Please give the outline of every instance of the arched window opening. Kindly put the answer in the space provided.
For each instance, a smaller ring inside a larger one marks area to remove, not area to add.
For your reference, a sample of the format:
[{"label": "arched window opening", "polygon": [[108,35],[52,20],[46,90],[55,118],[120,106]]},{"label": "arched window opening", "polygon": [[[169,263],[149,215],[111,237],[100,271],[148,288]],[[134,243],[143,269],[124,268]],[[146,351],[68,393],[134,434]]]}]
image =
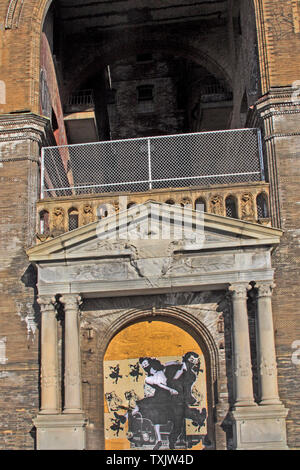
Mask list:
[{"label": "arched window opening", "polygon": [[200,197],[201,198],[197,198],[195,202],[195,210],[202,211],[202,212],[206,212],[206,202],[204,198]]},{"label": "arched window opening", "polygon": [[40,227],[39,228],[41,234],[45,234],[49,232],[50,228],[49,223],[49,212],[46,210],[42,210],[39,214]]},{"label": "arched window opening", "polygon": [[106,204],[102,204],[97,207],[97,214],[98,220],[100,220],[108,216],[108,209]]},{"label": "arched window opening", "polygon": [[128,209],[136,205],[136,203],[134,202],[130,202],[129,204],[128,202],[127,209]]},{"label": "arched window opening", "polygon": [[264,193],[260,193],[257,197],[256,201],[257,205],[257,213],[258,219],[263,218],[268,218],[269,216],[268,203],[268,199],[266,194]]},{"label": "arched window opening", "polygon": [[225,203],[226,207],[226,216],[229,217],[233,218],[237,218],[237,210],[235,198],[232,196],[228,196],[226,199]]},{"label": "arched window opening", "polygon": [[73,208],[68,211],[68,225],[69,231],[71,231],[78,228],[78,210],[74,208]]},{"label": "arched window opening", "polygon": [[172,205],[176,204],[174,203],[176,202],[172,199],[167,199],[169,200],[165,201],[165,204]]}]

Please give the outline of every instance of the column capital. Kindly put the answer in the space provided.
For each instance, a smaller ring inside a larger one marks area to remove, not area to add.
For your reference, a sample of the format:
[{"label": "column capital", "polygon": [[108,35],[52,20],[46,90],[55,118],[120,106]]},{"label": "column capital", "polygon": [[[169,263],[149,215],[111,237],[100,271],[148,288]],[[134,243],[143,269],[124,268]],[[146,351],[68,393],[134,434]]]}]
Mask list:
[{"label": "column capital", "polygon": [[59,301],[64,305],[65,309],[74,309],[78,310],[79,306],[84,302],[79,294],[65,294],[61,297],[60,297]]},{"label": "column capital", "polygon": [[55,305],[56,301],[54,294],[53,296],[40,296],[37,298],[37,302],[39,305],[42,312],[49,311],[49,310],[52,311],[55,309]]},{"label": "column capital", "polygon": [[272,292],[276,285],[273,281],[260,281],[255,284],[255,286],[258,290],[257,293],[257,297],[270,297],[272,296]]},{"label": "column capital", "polygon": [[250,290],[251,290],[252,286],[247,282],[236,282],[238,283],[233,283],[229,285],[228,289],[229,293],[230,294],[234,297],[232,298],[242,299],[246,299],[247,297],[247,291]]}]

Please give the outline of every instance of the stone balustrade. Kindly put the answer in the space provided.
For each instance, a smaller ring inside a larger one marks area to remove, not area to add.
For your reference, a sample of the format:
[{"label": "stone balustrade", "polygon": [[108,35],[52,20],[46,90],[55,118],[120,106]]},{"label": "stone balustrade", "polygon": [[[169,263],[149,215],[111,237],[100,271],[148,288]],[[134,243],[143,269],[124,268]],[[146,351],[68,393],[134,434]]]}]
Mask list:
[{"label": "stone balustrade", "polygon": [[205,212],[236,218],[247,221],[266,225],[270,225],[269,210],[269,184],[264,182],[255,182],[251,183],[240,183],[229,185],[210,186],[203,188],[171,188],[135,193],[107,193],[92,195],[43,199],[37,203],[37,243],[41,242],[76,228],[96,221],[113,213],[127,208],[134,204],[142,204],[150,200],[183,206],[188,205],[194,209],[199,204]]}]

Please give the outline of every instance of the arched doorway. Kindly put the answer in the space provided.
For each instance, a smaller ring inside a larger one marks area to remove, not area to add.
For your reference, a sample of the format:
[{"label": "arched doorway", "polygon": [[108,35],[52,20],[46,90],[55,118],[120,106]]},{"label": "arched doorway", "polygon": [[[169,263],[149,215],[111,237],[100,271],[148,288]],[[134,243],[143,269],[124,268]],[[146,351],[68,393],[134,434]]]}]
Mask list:
[{"label": "arched doorway", "polygon": [[180,327],[171,323],[159,320],[159,321],[143,321],[132,324],[122,330],[111,340],[104,357],[104,412],[105,446],[106,450],[129,449],[149,449],[190,448],[197,450],[203,449],[207,436],[207,416],[209,411],[207,385],[207,362],[200,346],[192,336]]}]

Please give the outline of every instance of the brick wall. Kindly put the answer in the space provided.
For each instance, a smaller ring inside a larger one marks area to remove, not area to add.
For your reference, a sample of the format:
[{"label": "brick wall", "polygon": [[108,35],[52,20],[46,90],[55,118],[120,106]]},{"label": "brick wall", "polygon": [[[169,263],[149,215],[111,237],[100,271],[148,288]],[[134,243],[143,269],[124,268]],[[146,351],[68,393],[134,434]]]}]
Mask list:
[{"label": "brick wall", "polygon": [[36,286],[36,278],[34,270],[29,264],[25,249],[32,244],[35,224],[35,203],[38,192],[38,163],[39,147],[46,121],[29,114],[21,116],[0,116],[0,133],[1,137],[0,148],[1,155],[0,178],[1,183],[0,204],[1,208],[0,229],[1,240],[0,247],[0,282],[2,295],[0,301],[0,338],[5,346],[2,350],[0,369],[0,449],[13,449],[17,448],[32,449],[34,445],[34,440],[31,434],[32,420],[39,408],[39,393],[38,389],[39,367],[38,353],[39,339],[38,329],[39,319],[39,310],[35,304]]}]

